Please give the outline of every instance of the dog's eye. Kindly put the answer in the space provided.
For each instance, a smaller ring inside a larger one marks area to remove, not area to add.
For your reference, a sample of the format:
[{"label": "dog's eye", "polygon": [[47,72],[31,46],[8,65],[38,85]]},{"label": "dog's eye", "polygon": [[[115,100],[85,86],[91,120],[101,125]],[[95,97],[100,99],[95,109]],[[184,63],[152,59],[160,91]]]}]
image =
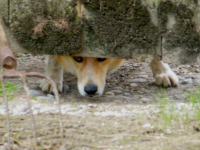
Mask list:
[{"label": "dog's eye", "polygon": [[97,58],[98,63],[99,62],[102,62],[106,60],[106,58]]},{"label": "dog's eye", "polygon": [[83,58],[81,57],[73,57],[75,61],[81,63],[79,62],[83,62]]}]

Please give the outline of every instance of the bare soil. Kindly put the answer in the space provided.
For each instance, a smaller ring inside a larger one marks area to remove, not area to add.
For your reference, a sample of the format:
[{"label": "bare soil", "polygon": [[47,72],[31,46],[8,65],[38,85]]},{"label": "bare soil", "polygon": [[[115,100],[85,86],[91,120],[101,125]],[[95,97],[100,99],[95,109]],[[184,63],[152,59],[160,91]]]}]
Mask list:
[{"label": "bare soil", "polygon": [[[69,90],[61,95],[62,104],[72,104],[75,108],[81,105],[88,106],[85,108],[89,113],[80,116],[74,115],[63,115],[64,135],[63,141],[61,141],[58,115],[52,114],[47,115],[43,114],[35,115],[34,117],[36,125],[37,138],[38,142],[38,149],[86,150],[117,150],[121,149],[126,150],[174,150],[178,149],[185,150],[200,150],[200,144],[199,121],[186,110],[180,110],[181,114],[177,115],[177,111],[175,111],[172,119],[169,123],[165,123],[167,119],[162,116],[162,107],[168,109],[168,106],[160,106],[159,95],[161,88],[155,84],[148,62],[138,63],[131,59],[126,61],[117,71],[108,75],[106,81],[106,85],[104,95],[97,97],[82,97],[79,93],[77,87],[77,81],[76,77],[68,73],[64,73],[64,84],[69,85]],[[199,73],[200,65],[186,65],[178,66],[170,64],[171,68],[179,75],[179,86],[175,88],[164,88],[169,101],[174,101],[176,105],[180,103],[190,105],[184,95],[189,91],[196,92],[200,78]],[[11,125],[12,141],[15,143],[11,145],[13,149],[34,149],[32,130],[29,116],[11,116]],[[44,73],[44,56],[33,56],[29,54],[19,54],[18,61],[18,70],[27,72],[36,71]],[[7,139],[6,124],[6,117],[0,114],[0,150],[10,148],[6,143]],[[113,111],[120,111],[124,111],[137,112],[130,115],[118,116],[109,116],[95,115],[96,112]],[[39,90],[38,84],[39,80],[35,78],[29,78],[29,85],[30,89]],[[15,94],[19,97],[24,95],[24,90]],[[133,81],[133,79],[143,79],[142,83]],[[18,83],[20,79],[15,79],[11,82]],[[189,114],[188,119],[184,119],[186,115],[184,114]],[[53,103],[46,101],[44,102],[53,105]],[[189,78],[193,82],[186,82]],[[131,86],[132,82],[137,86]],[[94,107],[89,107],[93,105]]]}]

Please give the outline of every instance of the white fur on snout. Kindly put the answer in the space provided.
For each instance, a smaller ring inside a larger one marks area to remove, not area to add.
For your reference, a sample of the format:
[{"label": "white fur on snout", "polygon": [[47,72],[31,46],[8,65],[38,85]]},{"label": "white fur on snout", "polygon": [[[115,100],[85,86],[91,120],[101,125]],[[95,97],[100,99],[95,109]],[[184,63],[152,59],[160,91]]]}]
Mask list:
[{"label": "white fur on snout", "polygon": [[88,94],[84,91],[84,87],[89,84],[93,84],[96,85],[98,90],[97,91],[95,94],[96,95],[102,95],[104,90],[105,82],[101,83],[103,82],[99,81],[99,79],[100,77],[95,74],[95,69],[93,67],[92,62],[88,63],[88,64],[84,70],[84,71],[81,72],[81,76],[82,76],[81,80],[78,81],[78,87],[79,91],[82,96],[87,96]]},{"label": "white fur on snout", "polygon": [[86,96],[88,94],[84,91],[84,87],[79,81],[78,84],[78,89],[80,93],[82,96]]}]

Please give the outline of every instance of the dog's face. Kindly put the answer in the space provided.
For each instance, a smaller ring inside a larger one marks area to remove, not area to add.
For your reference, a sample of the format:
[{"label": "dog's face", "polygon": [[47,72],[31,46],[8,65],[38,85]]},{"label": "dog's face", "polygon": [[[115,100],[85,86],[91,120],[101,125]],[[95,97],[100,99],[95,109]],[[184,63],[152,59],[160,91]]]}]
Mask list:
[{"label": "dog's face", "polygon": [[58,59],[62,66],[68,71],[77,75],[78,83],[78,88],[81,95],[86,96],[98,95],[102,95],[104,90],[106,77],[107,72],[109,72],[113,71],[119,67],[122,64],[123,60],[123,59],[104,58],[84,57],[79,57],[63,56],[59,56]]}]

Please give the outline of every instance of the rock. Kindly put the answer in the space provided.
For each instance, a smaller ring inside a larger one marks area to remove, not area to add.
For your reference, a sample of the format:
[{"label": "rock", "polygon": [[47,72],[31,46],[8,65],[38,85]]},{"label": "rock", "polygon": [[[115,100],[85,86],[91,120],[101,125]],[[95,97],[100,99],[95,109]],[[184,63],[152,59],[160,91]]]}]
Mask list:
[{"label": "rock", "polygon": [[37,100],[45,100],[50,101],[48,100],[52,101],[55,101],[55,98],[44,96],[39,96],[38,95]]},{"label": "rock", "polygon": [[112,90],[109,92],[118,93],[118,94],[121,93],[123,92],[120,90]]},{"label": "rock", "polygon": [[55,96],[51,94],[47,94],[47,97],[52,98],[56,99],[55,98]]},{"label": "rock", "polygon": [[33,110],[33,115],[38,115],[39,114],[39,110],[35,109],[37,110]]},{"label": "rock", "polygon": [[112,92],[107,92],[104,94],[108,95],[112,95],[112,96],[116,95]]},{"label": "rock", "polygon": [[97,105],[95,104],[88,104],[88,107],[95,108],[93,107],[97,107]]},{"label": "rock", "polygon": [[137,77],[148,79],[150,77],[147,75],[140,75]]},{"label": "rock", "polygon": [[29,90],[30,96],[41,96],[42,95],[41,92],[34,90]]},{"label": "rock", "polygon": [[130,93],[124,93],[125,96],[130,96]]},{"label": "rock", "polygon": [[124,88],[120,87],[115,87],[114,89],[118,90],[122,90]]},{"label": "rock", "polygon": [[63,93],[67,93],[69,90],[69,86],[68,85],[64,85],[63,88]]},{"label": "rock", "polygon": [[146,128],[151,127],[151,124],[147,123],[148,124],[144,124],[143,127]]},{"label": "rock", "polygon": [[141,99],[142,103],[148,103],[152,101],[148,98],[143,98]]},{"label": "rock", "polygon": [[108,112],[103,112],[102,111],[101,116],[114,116],[115,114],[115,113],[111,111],[106,111]]},{"label": "rock", "polygon": [[113,143],[117,141],[119,139],[115,138],[113,139],[109,140]]},{"label": "rock", "polygon": [[131,83],[130,86],[135,87],[139,85],[135,83]]},{"label": "rock", "polygon": [[126,114],[127,112],[127,110],[126,109],[122,109],[121,112],[121,113]]},{"label": "rock", "polygon": [[185,79],[180,83],[183,84],[192,84],[193,82],[194,81],[190,78],[186,79]]},{"label": "rock", "polygon": [[148,81],[145,79],[139,78],[135,78],[137,79],[129,79],[128,82],[136,82],[143,83]]}]

